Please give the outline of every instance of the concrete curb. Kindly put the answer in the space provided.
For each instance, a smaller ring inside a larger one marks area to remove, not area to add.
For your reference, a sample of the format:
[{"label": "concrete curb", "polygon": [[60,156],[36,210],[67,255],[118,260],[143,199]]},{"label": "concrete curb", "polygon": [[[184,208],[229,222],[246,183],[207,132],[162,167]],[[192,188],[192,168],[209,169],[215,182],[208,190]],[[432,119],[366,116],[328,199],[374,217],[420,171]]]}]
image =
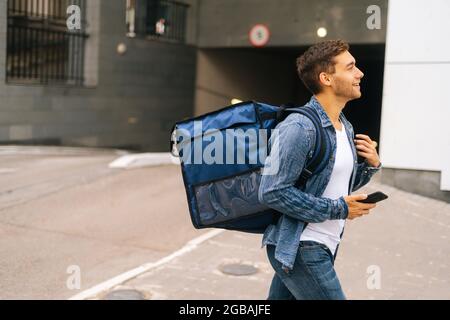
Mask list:
[{"label": "concrete curb", "polygon": [[164,165],[179,165],[180,163],[179,159],[173,156],[169,153],[143,153],[141,154],[131,154],[125,155],[115,160],[109,164],[109,168],[117,168],[128,169],[144,167]]},{"label": "concrete curb", "polygon": [[129,154],[129,152],[124,150],[116,149],[99,148],[79,147],[70,147],[48,146],[20,146],[13,145],[9,146],[0,146],[0,155],[40,155],[53,156],[51,155],[60,156],[79,156],[97,154],[115,154],[119,156]]}]

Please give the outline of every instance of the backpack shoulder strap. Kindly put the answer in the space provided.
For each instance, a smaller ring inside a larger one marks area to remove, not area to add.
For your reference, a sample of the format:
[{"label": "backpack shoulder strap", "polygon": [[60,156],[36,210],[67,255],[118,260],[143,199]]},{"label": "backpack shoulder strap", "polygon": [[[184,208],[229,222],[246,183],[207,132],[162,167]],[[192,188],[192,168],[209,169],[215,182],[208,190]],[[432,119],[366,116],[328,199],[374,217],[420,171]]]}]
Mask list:
[{"label": "backpack shoulder strap", "polygon": [[315,128],[315,142],[313,154],[311,158],[307,162],[298,180],[295,185],[298,188],[300,188],[305,185],[305,184],[310,177],[320,172],[325,168],[328,159],[330,155],[330,150],[331,148],[329,140],[325,131],[321,124],[320,118],[316,111],[313,108],[306,106],[302,107],[285,109],[285,112],[290,113],[300,113],[305,116],[309,118],[312,122]]}]

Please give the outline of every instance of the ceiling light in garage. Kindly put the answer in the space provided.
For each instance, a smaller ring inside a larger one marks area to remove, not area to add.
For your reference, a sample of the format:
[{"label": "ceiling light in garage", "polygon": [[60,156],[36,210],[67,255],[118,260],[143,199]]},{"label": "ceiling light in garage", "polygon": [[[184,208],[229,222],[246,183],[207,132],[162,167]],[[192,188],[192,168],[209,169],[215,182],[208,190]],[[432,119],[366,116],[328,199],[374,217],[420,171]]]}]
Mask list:
[{"label": "ceiling light in garage", "polygon": [[323,27],[320,27],[317,31],[317,35],[322,38],[326,36],[327,34],[327,29]]}]

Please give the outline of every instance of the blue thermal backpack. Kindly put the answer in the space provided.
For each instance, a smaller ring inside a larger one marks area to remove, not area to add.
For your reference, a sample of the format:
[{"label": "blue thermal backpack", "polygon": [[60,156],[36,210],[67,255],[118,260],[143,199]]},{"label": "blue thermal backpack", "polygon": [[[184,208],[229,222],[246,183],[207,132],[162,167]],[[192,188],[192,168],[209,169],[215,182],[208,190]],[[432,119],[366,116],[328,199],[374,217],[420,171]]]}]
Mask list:
[{"label": "blue thermal backpack", "polygon": [[301,189],[310,177],[324,169],[330,156],[330,144],[317,112],[310,106],[296,107],[291,104],[278,106],[252,101],[248,101],[237,104],[194,118],[178,122],[174,126],[170,143],[171,153],[180,158],[182,173],[192,222],[195,228],[216,228],[255,233],[263,233],[267,226],[277,222],[281,213],[260,203],[258,199],[258,192],[265,158],[257,155],[267,155],[269,139],[273,129],[291,113],[300,113],[308,117],[316,128],[316,141],[312,157],[308,160],[295,186]]}]

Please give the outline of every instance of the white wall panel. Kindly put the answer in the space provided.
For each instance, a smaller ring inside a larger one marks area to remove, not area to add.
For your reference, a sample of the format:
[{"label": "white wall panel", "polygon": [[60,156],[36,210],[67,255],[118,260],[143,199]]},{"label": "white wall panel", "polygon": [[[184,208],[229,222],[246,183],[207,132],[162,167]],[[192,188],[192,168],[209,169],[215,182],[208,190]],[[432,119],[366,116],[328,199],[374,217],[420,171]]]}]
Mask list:
[{"label": "white wall panel", "polygon": [[450,78],[450,9],[450,1],[438,0],[423,1],[415,0],[390,0],[389,6],[384,87],[381,132],[381,155],[384,166],[392,168],[441,171],[441,190],[450,190]]}]

